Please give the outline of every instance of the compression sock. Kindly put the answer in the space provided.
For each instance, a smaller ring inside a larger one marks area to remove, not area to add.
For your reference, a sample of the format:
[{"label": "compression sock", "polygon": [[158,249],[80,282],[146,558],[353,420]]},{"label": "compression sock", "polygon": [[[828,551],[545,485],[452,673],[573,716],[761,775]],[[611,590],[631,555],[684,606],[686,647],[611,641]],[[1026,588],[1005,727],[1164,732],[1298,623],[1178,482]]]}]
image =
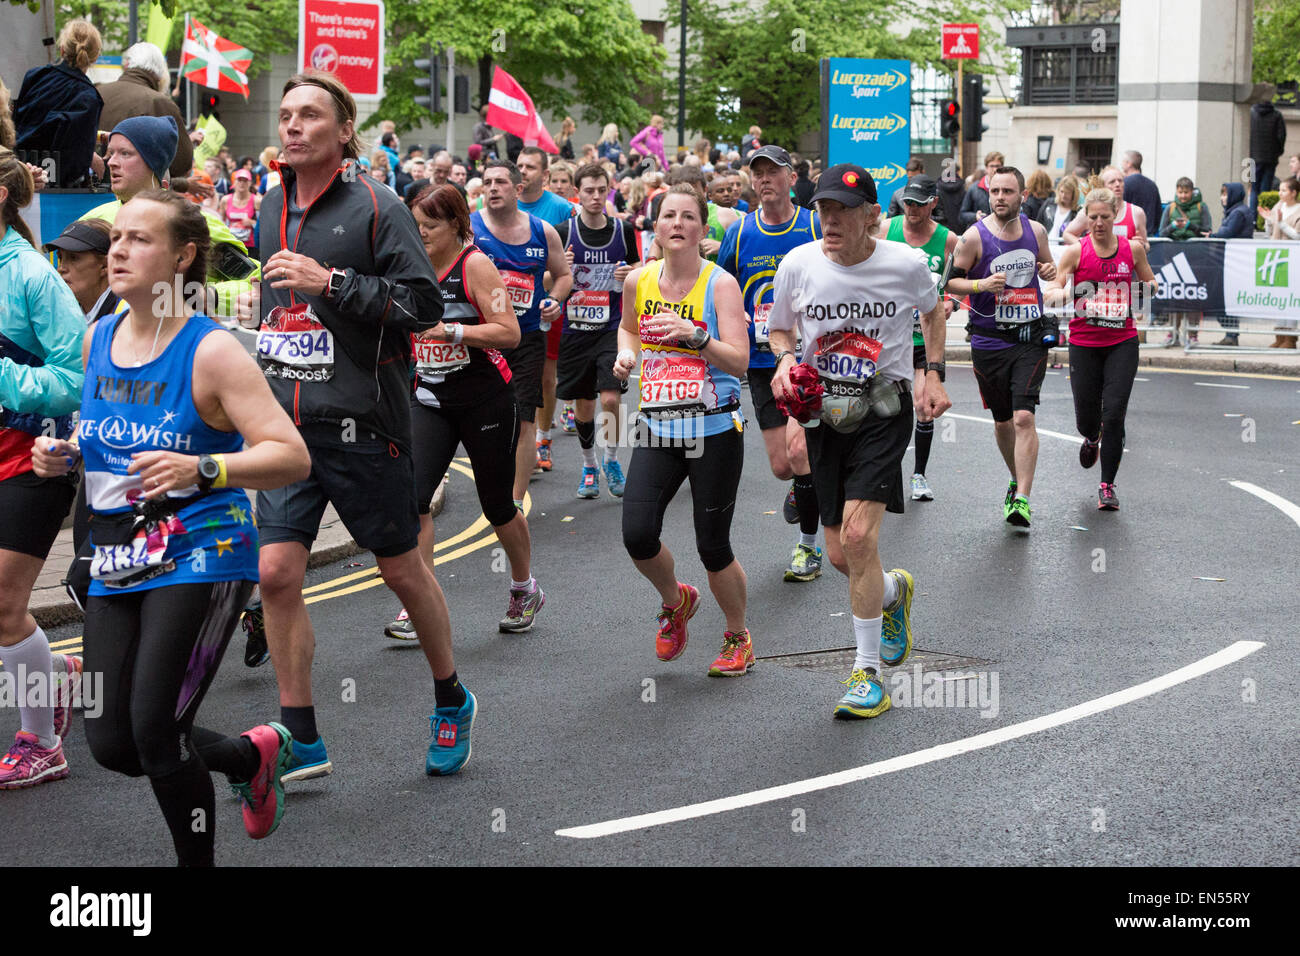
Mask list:
[{"label": "compression sock", "polygon": [[584,466],[592,468],[597,467],[595,448],[595,421],[585,421],[575,420],[576,430],[583,456]]},{"label": "compression sock", "polygon": [[214,865],[215,821],[215,795],[208,769],[199,759],[190,759],[173,772],[157,777],[150,777],[150,784],[171,834],[179,867],[209,867]]},{"label": "compression sock", "polygon": [[260,754],[248,737],[241,735],[228,737],[202,727],[193,727],[190,736],[193,747],[198,753],[205,766],[211,770],[223,773],[233,781],[246,782],[256,774],[261,762]]},{"label": "compression sock", "polygon": [[43,629],[38,626],[32,633],[15,645],[0,648],[0,656],[3,660],[4,670],[8,671],[19,690],[18,697],[19,701],[27,699],[27,694],[22,691],[36,675],[42,675],[49,688],[44,706],[28,706],[18,703],[21,729],[38,737],[40,746],[47,749],[55,747],[57,740],[54,730],[54,684],[52,678],[53,660],[47,637]]},{"label": "compression sock", "polygon": [[434,683],[436,708],[450,707],[459,708],[464,705],[466,698],[465,691],[459,682],[457,674],[454,670],[451,675],[444,679],[435,679]]},{"label": "compression sock", "polygon": [[915,465],[914,470],[915,474],[925,475],[931,448],[934,430],[934,421],[925,422],[917,421],[915,427]]},{"label": "compression sock", "polygon": [[314,706],[292,707],[281,705],[281,723],[290,733],[297,742],[304,744],[313,744],[319,739],[319,735],[315,720]]},{"label": "compression sock", "polygon": [[816,535],[819,519],[819,511],[815,487],[812,475],[794,475],[793,484],[796,506],[799,516],[799,524],[801,533],[805,535]]},{"label": "compression sock", "polygon": [[877,674],[882,670],[879,655],[879,645],[882,635],[882,615],[869,619],[863,619],[853,615],[853,626],[856,643],[856,652],[854,670],[874,669]]}]

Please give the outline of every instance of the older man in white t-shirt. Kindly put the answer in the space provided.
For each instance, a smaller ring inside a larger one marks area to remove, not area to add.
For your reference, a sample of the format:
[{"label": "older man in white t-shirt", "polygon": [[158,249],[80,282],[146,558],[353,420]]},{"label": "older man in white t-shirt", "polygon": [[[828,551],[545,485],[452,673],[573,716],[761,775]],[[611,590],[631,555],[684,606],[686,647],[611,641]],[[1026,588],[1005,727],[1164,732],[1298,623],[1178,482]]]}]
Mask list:
[{"label": "older man in white t-shirt", "polygon": [[925,385],[915,404],[935,419],[952,406],[943,387],[945,316],[932,272],[907,247],[874,239],[880,213],[874,181],[862,167],[842,163],[825,171],[812,198],[821,217],[823,240],[792,249],[777,270],[769,322],[771,348],[776,354],[773,395],[786,402],[794,396],[790,380],[798,331],[807,364],[814,368],[825,391],[820,419],[805,433],[831,563],[848,577],[857,653],[847,692],[835,708],[835,717],[866,718],[885,712],[891,703],[879,676],[882,664],[903,664],[911,650],[910,609],[914,587],[912,576],[902,569],[884,573],[876,541],[884,512],[903,512],[903,458],[912,433],[912,404],[903,400],[912,388],[912,313],[919,310],[927,357]]}]

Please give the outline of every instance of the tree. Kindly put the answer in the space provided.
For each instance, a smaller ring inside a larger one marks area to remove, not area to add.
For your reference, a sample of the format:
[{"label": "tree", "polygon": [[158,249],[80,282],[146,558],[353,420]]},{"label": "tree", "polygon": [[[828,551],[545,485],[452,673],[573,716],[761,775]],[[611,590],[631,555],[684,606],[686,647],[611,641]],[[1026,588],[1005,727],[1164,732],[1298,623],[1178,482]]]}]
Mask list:
[{"label": "tree", "polygon": [[[649,114],[637,101],[647,84],[657,94],[662,88],[662,50],[642,28],[627,0],[584,0],[572,5],[539,0],[425,0],[419,3],[388,3],[388,69],[383,100],[375,116],[393,120],[400,130],[430,123],[430,113],[414,105],[416,71],[411,64],[436,44],[454,48],[457,66],[478,64],[480,76],[478,101],[486,101],[492,63],[500,64],[526,88],[540,113],[557,118],[579,112],[585,121],[641,129]],[[446,113],[432,117],[441,123]]]},{"label": "tree", "polygon": [[1300,43],[1296,42],[1300,34],[1300,0],[1257,0],[1254,12],[1253,55],[1253,78],[1255,82],[1264,82],[1276,84],[1300,82]]},{"label": "tree", "polygon": [[[991,46],[996,32],[988,28],[995,15],[1004,16],[1027,7],[1027,2],[984,0],[944,0],[920,6],[893,0],[755,0],[694,0],[688,10],[688,73],[686,87],[687,124],[711,138],[737,142],[752,123],[764,129],[763,141],[796,144],[801,134],[818,128],[820,121],[819,59],[826,57],[856,57],[910,60],[919,66],[953,69],[951,62],[940,60],[939,25],[945,22],[983,22],[982,46]],[[676,30],[681,18],[676,4],[669,2],[670,29]],[[968,60],[966,70],[980,69]]]}]

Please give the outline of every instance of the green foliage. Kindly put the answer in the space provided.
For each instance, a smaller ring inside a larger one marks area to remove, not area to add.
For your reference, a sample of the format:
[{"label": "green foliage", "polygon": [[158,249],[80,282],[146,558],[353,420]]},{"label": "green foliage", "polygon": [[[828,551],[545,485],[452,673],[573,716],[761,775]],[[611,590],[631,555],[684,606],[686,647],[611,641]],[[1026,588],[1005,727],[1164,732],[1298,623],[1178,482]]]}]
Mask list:
[{"label": "green foliage", "polygon": [[[764,129],[764,140],[794,145],[801,134],[818,128],[820,120],[819,60],[826,57],[855,57],[909,60],[920,66],[955,71],[955,61],[940,60],[939,26],[944,22],[981,23],[981,61],[964,61],[966,71],[990,71],[984,50],[993,44],[997,24],[1029,6],[1026,0],[941,0],[923,5],[890,0],[693,0],[688,9],[689,50],[686,101],[687,127],[700,129],[709,138],[737,142],[753,123]],[[669,28],[675,33],[681,20],[677,3],[668,2]],[[675,78],[668,83],[675,90]]]},{"label": "green foliage", "polygon": [[[430,113],[413,103],[416,72],[410,64],[438,43],[454,48],[457,68],[476,67],[481,57],[489,57],[523,84],[553,133],[562,117],[580,112],[582,120],[597,123],[616,122],[624,129],[641,129],[650,114],[636,102],[643,86],[650,83],[657,92],[662,71],[662,50],[642,29],[627,0],[584,0],[575,4],[554,3],[549,0],[424,0],[418,3],[387,3],[388,34],[385,96],[372,123],[381,118],[393,120],[400,130],[430,123]],[[477,69],[471,70],[471,105],[479,104]],[[432,118],[436,123],[445,120],[445,113]],[[572,93],[562,84],[571,83]]]},{"label": "green foliage", "polygon": [[1253,55],[1253,78],[1255,82],[1279,83],[1300,81],[1300,43],[1296,42],[1300,34],[1300,0],[1257,0],[1254,12]]},{"label": "green foliage", "polygon": [[[1268,191],[1260,192],[1258,196],[1258,205],[1268,210],[1273,209],[1280,200],[1280,193],[1274,190]],[[1257,215],[1256,226],[1256,231],[1263,231],[1265,227],[1263,218]]]}]

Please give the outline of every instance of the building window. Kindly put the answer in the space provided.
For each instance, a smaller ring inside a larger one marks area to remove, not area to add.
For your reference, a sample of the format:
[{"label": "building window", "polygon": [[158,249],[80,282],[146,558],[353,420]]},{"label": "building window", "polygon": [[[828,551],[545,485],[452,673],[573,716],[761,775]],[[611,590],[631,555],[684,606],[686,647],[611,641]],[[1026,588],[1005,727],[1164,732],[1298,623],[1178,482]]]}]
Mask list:
[{"label": "building window", "polygon": [[1074,24],[1046,28],[1028,27],[1009,27],[1007,33],[1007,45],[1020,48],[1022,65],[1021,105],[1115,104],[1118,100],[1118,23]]}]

